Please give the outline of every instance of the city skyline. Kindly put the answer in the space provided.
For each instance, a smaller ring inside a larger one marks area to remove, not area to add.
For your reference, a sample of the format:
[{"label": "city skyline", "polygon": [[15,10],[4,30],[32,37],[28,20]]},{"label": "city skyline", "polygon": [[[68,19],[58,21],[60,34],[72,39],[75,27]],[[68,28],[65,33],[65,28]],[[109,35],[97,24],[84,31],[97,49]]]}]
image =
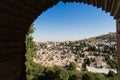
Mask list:
[{"label": "city skyline", "polygon": [[65,41],[70,40],[70,41],[83,39],[100,35],[109,33],[110,32],[115,32],[116,30],[115,24],[115,20],[111,17],[109,13],[106,13],[99,8],[99,9],[90,5],[88,5],[81,3],[68,3],[64,4],[63,2],[59,2],[58,4],[51,8],[46,11],[39,16],[38,17],[35,21],[34,23],[34,27],[36,28],[34,35],[33,33],[34,41]]}]

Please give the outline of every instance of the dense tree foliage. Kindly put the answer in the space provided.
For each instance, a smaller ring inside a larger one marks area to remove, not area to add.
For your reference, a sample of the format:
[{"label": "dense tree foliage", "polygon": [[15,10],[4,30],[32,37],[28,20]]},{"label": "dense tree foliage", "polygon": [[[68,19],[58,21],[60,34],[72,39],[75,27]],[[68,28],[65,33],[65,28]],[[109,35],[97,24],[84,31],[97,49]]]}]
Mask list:
[{"label": "dense tree foliage", "polygon": [[89,66],[90,66],[91,60],[89,58],[85,58],[87,59],[84,59],[84,63]]},{"label": "dense tree foliage", "polygon": [[105,55],[105,57],[107,64],[111,66],[111,68],[116,69],[117,67],[117,61],[113,59],[110,59],[109,55]]},{"label": "dense tree foliage", "polygon": [[35,68],[34,68],[37,64],[36,65],[33,61],[33,59],[35,52],[36,48],[35,47],[35,43],[33,41],[32,33],[34,32],[34,28],[32,23],[31,25],[28,32],[26,36],[26,70],[27,80],[33,80],[34,76],[35,78],[34,71],[35,73]]},{"label": "dense tree foliage", "polygon": [[77,63],[71,62],[70,65],[69,69],[72,70],[76,70],[77,65],[75,64]]}]

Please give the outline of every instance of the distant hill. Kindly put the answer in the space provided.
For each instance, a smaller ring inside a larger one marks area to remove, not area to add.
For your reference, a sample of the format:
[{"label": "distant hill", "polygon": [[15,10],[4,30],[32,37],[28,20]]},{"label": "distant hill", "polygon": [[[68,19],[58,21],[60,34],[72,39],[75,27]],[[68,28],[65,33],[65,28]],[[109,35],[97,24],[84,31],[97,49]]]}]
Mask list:
[{"label": "distant hill", "polygon": [[[99,42],[103,40],[107,40],[107,42],[116,42],[116,33],[114,32],[110,32],[110,33],[97,36],[86,39],[81,40],[69,41],[72,42],[77,42],[82,41],[95,42]],[[50,43],[55,41],[45,41],[47,42],[51,42]],[[41,43],[39,42],[35,42],[36,44]],[[40,42],[43,43],[45,43],[46,42]],[[62,41],[65,42],[67,41]],[[58,43],[59,43],[59,42],[58,41]],[[61,43],[61,42],[60,41],[60,43]]]},{"label": "distant hill", "polygon": [[98,42],[103,40],[107,40],[111,42],[112,41],[116,41],[116,33],[109,33],[107,34],[106,34],[94,37],[86,39],[87,41],[94,42]]}]

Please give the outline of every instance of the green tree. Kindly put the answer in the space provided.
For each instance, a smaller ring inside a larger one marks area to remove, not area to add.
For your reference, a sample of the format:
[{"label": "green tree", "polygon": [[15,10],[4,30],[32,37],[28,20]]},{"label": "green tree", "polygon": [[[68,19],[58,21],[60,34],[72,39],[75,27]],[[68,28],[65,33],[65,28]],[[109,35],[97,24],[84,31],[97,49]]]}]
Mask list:
[{"label": "green tree", "polygon": [[77,65],[75,64],[77,63],[71,62],[70,65],[69,69],[72,70],[76,70]]},{"label": "green tree", "polygon": [[89,67],[91,62],[91,61],[88,57],[87,59],[84,59],[84,63],[88,65]]},{"label": "green tree", "polygon": [[54,66],[55,74],[55,78],[58,79],[59,78],[59,74],[60,72],[63,68],[59,66],[54,65],[56,66]]},{"label": "green tree", "polygon": [[116,73],[111,70],[109,70],[107,77],[109,80],[118,80],[117,74],[114,74]]},{"label": "green tree", "polygon": [[59,76],[60,80],[68,80],[69,79],[69,75],[68,72],[64,69],[62,69],[59,74]]},{"label": "green tree", "polygon": [[116,76],[115,75],[115,73],[111,70],[110,69],[107,76],[110,77]]},{"label": "green tree", "polygon": [[106,79],[102,74],[94,73],[94,80],[106,80]]},{"label": "green tree", "polygon": [[56,80],[53,78],[55,78],[54,74],[55,76],[55,72],[53,68],[51,67],[46,67],[44,72],[45,76],[45,80]]},{"label": "green tree", "polygon": [[73,71],[69,71],[69,80],[82,80],[82,76],[83,74],[79,72]]},{"label": "green tree", "polygon": [[110,68],[116,69],[117,67],[117,61],[110,59],[107,61],[107,65],[108,64],[112,67]]},{"label": "green tree", "polygon": [[84,73],[84,74],[82,78],[82,80],[95,80],[94,77],[95,76],[91,73],[89,72],[88,72]]},{"label": "green tree", "polygon": [[33,33],[35,29],[34,28],[32,23],[31,25],[28,32],[26,36],[26,60],[29,61],[33,61],[33,58],[35,54],[36,50],[36,46],[33,40],[32,33]]},{"label": "green tree", "polygon": [[33,58],[35,54],[36,48],[35,43],[33,41],[32,33],[34,32],[34,28],[32,23],[29,29],[27,34],[26,35],[26,42],[25,40],[26,44],[26,74],[27,80],[32,80],[35,76],[33,72],[35,69],[34,67],[36,66],[36,63],[33,62]]},{"label": "green tree", "polygon": [[82,65],[82,71],[87,71],[86,64],[84,62]]}]

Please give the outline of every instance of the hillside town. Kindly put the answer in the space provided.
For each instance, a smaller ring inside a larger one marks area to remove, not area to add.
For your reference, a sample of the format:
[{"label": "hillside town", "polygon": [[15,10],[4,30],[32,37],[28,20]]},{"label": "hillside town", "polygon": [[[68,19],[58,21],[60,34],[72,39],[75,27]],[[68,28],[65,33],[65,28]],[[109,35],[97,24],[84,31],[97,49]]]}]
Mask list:
[{"label": "hillside town", "polygon": [[55,65],[60,66],[67,69],[69,68],[69,64],[72,62],[74,62],[77,66],[76,70],[79,71],[84,71],[86,70],[92,72],[104,74],[108,74],[109,70],[111,70],[115,72],[116,73],[117,64],[116,53],[116,37],[115,33],[108,33],[110,34],[102,35],[97,37],[81,40],[72,41],[58,42],[48,41],[50,42],[36,42],[37,48],[36,56],[34,56],[33,61],[37,63],[47,67],[49,66],[51,67]]}]

